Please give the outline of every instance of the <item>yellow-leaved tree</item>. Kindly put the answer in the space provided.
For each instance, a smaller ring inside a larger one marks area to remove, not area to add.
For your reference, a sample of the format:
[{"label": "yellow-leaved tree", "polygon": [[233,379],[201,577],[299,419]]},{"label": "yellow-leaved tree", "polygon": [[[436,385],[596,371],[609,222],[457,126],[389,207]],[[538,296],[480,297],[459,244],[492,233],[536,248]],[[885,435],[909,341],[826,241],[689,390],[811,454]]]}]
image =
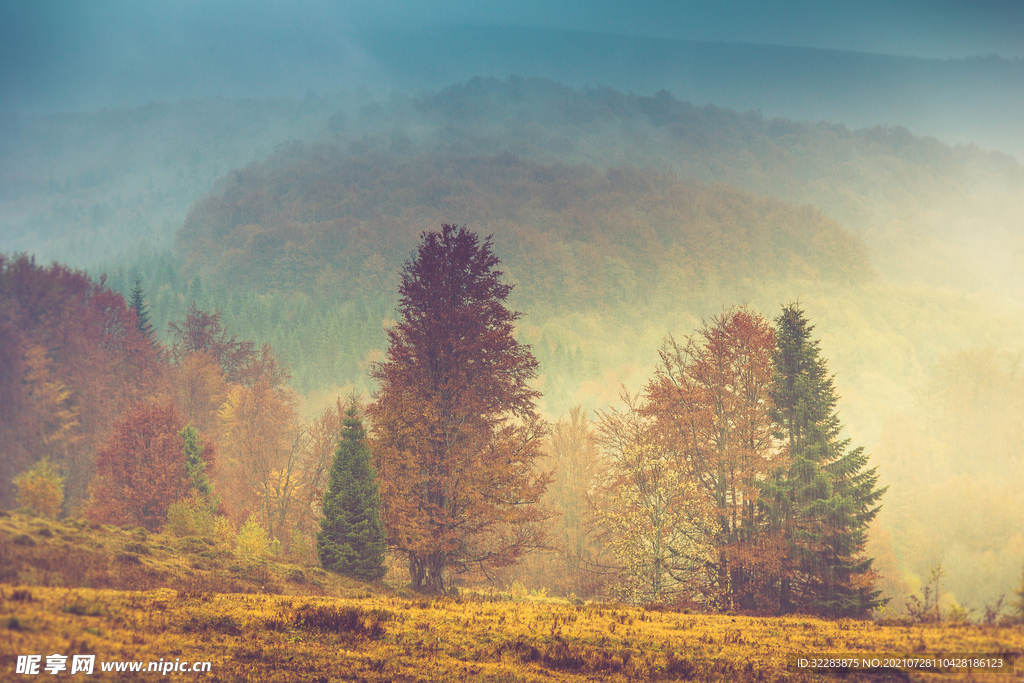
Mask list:
[{"label": "yellow-leaved tree", "polygon": [[16,489],[17,500],[20,507],[29,510],[38,515],[55,518],[59,515],[64,498],[63,489],[63,479],[46,458],[38,461],[29,469],[14,478],[13,483]]},{"label": "yellow-leaved tree", "polygon": [[619,562],[619,574],[615,589],[620,597],[632,603],[662,602],[699,604],[704,601],[716,579],[713,570],[716,558],[714,509],[700,492],[683,454],[673,449],[672,444],[659,435],[651,419],[640,414],[631,396],[624,392],[625,411],[612,410],[601,414],[599,422],[599,441],[607,466],[604,479],[598,487],[596,513]]}]

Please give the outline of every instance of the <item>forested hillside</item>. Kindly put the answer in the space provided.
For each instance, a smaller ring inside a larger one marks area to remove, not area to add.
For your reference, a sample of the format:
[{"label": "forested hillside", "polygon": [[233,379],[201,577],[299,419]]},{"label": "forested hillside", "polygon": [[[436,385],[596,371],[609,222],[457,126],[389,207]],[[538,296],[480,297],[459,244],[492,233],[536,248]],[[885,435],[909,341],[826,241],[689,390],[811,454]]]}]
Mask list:
[{"label": "forested hillside", "polygon": [[107,109],[89,113],[33,114],[0,112],[0,227],[5,251],[29,250],[45,260],[58,260],[77,267],[88,266],[141,241],[154,246],[167,245],[184,218],[190,205],[205,193],[213,181],[224,174],[270,153],[281,141],[314,138],[343,103],[344,99],[311,97],[303,101],[235,101],[220,99],[151,104],[137,109]]},{"label": "forested hillside", "polygon": [[598,169],[627,166],[676,172],[681,178],[726,184],[800,205],[810,204],[864,239],[877,269],[892,278],[935,285],[993,289],[1021,300],[1024,282],[1015,263],[1023,251],[1019,216],[1024,215],[1024,170],[1012,157],[971,147],[950,146],[899,127],[849,128],[839,123],[793,121],[689,103],[686,92],[664,91],[655,96],[632,95],[607,88],[573,88],[543,79],[510,77],[504,80],[478,78],[437,91],[375,99],[366,92],[307,97],[302,102],[209,100],[85,114],[47,115],[8,114],[0,118],[0,205],[7,250],[29,249],[83,268],[144,240],[155,246],[170,243],[192,203],[203,195],[215,178],[265,156],[283,142],[322,139],[357,154],[493,156],[508,152],[533,163],[589,164]]},{"label": "forested hillside", "polygon": [[[69,320],[0,327],[17,356],[4,361],[28,383],[6,382],[3,407],[33,405],[30,422],[9,421],[7,431],[23,445],[10,475],[44,451],[84,463],[74,482],[82,503],[94,455],[115,430],[122,404],[131,388],[117,372],[97,375],[117,345],[82,312],[113,294],[96,281],[128,297],[137,278],[157,334],[170,351],[177,342],[169,326],[205,311],[242,340],[272,345],[268,396],[286,428],[278,440],[327,424],[339,394],[375,390],[366,373],[382,356],[395,316],[397,276],[422,232],[452,222],[493,238],[514,309],[524,313],[515,333],[537,356],[541,412],[553,422],[582,405],[582,434],[588,414],[618,405],[622,385],[634,393],[650,381],[667,334],[681,338],[733,305],[744,304],[772,319],[786,302],[799,302],[813,324],[832,372],[847,436],[867,448],[888,492],[871,537],[886,591],[897,597],[919,589],[930,568],[943,562],[945,601],[980,608],[1011,588],[1021,564],[1020,443],[1014,430],[1024,293],[1023,168],[1009,156],[949,145],[897,128],[848,129],[839,124],[793,122],[686,103],[666,92],[647,97],[513,77],[506,80],[477,79],[436,92],[371,101],[365,96],[291,103],[203,103],[78,117],[13,119],[23,132],[9,151],[50,150],[24,166],[5,163],[3,206],[14,250],[45,243],[48,253],[101,261],[86,275],[6,260],[3,287],[19,316],[48,306],[22,297],[20,281],[41,281],[55,301],[64,287],[83,302]],[[255,385],[181,356],[152,360],[165,376],[158,395],[171,397],[193,380],[207,383],[207,427],[236,459],[249,435],[214,408],[255,395]],[[66,341],[83,329],[95,343],[87,368],[71,363],[70,340],[39,350],[54,333]],[[323,466],[323,444],[286,446],[281,453],[314,453]],[[958,524],[962,519],[999,521],[982,535]],[[71,140],[48,148],[51,132]],[[247,493],[232,492],[242,514]],[[953,454],[970,452],[970,467]]]}]

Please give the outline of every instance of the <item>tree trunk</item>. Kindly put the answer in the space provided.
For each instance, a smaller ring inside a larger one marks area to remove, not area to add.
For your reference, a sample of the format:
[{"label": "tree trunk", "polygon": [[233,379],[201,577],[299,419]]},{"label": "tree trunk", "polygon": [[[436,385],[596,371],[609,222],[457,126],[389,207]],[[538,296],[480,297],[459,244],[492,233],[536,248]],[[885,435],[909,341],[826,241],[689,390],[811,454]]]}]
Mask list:
[{"label": "tree trunk", "polygon": [[444,593],[444,571],[447,559],[447,553],[436,552],[426,556],[409,553],[409,568],[411,585],[414,590],[432,593]]},{"label": "tree trunk", "polygon": [[781,579],[780,592],[780,603],[779,608],[780,614],[789,614],[792,610],[792,606],[790,600],[791,582],[789,577],[785,577]]},{"label": "tree trunk", "polygon": [[444,571],[447,558],[445,553],[435,552],[430,555],[426,560],[426,588],[429,592],[436,593],[444,593]]},{"label": "tree trunk", "polygon": [[423,560],[413,553],[409,553],[409,564],[410,582],[413,589],[419,591],[422,587],[425,572],[425,566]]}]

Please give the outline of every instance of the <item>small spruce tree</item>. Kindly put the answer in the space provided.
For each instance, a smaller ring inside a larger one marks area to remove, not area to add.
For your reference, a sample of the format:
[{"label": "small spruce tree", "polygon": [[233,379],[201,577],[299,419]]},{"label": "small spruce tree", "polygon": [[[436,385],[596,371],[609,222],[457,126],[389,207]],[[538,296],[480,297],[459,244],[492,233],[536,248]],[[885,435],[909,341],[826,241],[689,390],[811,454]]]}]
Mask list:
[{"label": "small spruce tree", "polygon": [[213,449],[205,450],[202,438],[197,429],[190,424],[184,427],[180,433],[184,443],[185,473],[189,481],[190,491],[186,496],[172,504],[168,509],[165,530],[177,536],[212,536],[216,529],[216,516],[220,503],[220,498],[215,494],[213,484],[206,471],[207,465],[212,463]]},{"label": "small spruce tree", "polygon": [[379,492],[364,429],[353,399],[347,411],[340,440],[336,449],[327,490],[323,498],[321,528],[317,536],[317,551],[322,566],[327,570],[365,581],[377,580],[384,575],[385,538],[379,510]]},{"label": "small spruce tree", "polygon": [[133,286],[130,297],[130,307],[136,312],[138,329],[152,342],[154,338],[154,334],[150,320],[150,315],[145,300],[140,278],[136,277]]}]

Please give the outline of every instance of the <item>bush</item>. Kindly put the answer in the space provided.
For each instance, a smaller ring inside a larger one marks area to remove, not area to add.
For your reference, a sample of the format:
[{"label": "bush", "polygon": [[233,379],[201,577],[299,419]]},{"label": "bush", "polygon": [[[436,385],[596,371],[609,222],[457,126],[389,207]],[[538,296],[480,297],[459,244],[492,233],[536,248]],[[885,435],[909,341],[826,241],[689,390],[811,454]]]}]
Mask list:
[{"label": "bush", "polygon": [[46,458],[35,463],[31,468],[20,474],[13,479],[19,506],[28,510],[35,514],[47,517],[55,518],[59,515],[64,498],[63,489],[64,479],[58,475]]},{"label": "bush", "polygon": [[237,551],[243,554],[261,557],[268,555],[271,548],[271,542],[266,532],[260,524],[255,515],[251,515],[246,521],[238,533],[237,540]]},{"label": "bush", "polygon": [[1022,570],[1021,581],[1019,586],[1015,591],[1015,593],[1018,598],[1015,608],[1017,623],[1024,625],[1024,570]]},{"label": "bush", "polygon": [[168,507],[165,530],[178,538],[187,536],[206,537],[213,536],[217,529],[217,520],[207,504],[194,492],[190,497],[177,501]]},{"label": "bush", "polygon": [[225,517],[218,517],[215,519],[214,532],[214,538],[218,547],[227,550],[233,550],[236,544],[237,536],[236,532],[230,521]]},{"label": "bush", "polygon": [[387,610],[377,609],[367,611],[355,606],[338,607],[331,605],[306,605],[295,611],[292,624],[303,630],[352,634],[377,639],[381,638],[386,632],[383,623],[392,619],[394,615]]}]

